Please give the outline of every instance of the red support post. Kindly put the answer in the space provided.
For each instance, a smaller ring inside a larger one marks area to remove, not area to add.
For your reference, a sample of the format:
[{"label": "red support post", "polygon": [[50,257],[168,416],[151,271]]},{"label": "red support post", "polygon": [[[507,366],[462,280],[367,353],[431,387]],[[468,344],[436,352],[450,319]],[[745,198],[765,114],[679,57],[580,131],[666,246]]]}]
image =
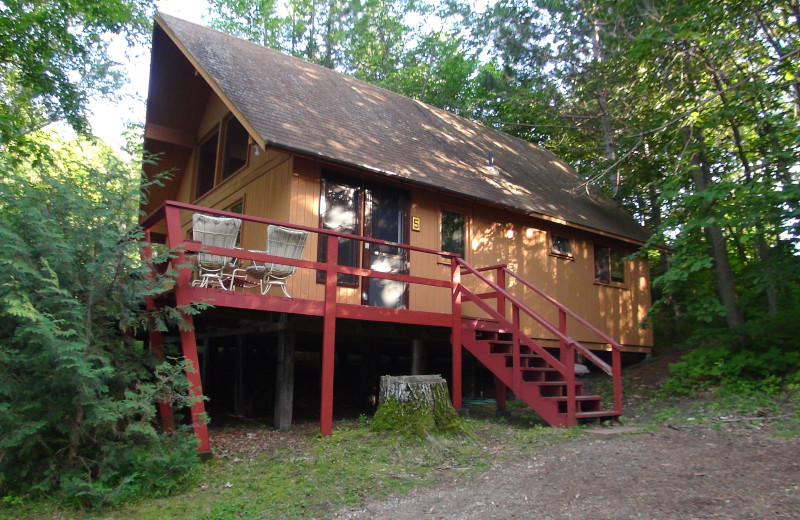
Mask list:
[{"label": "red support post", "polygon": [[[163,337],[161,333],[155,330],[155,326],[151,317],[150,319],[148,332],[151,352],[155,359],[159,361],[163,361],[165,354],[163,344]],[[174,432],[175,426],[173,411],[170,402],[163,400],[158,403],[158,409],[162,427],[165,432]],[[145,244],[142,251],[142,258],[146,263],[150,263],[152,258],[151,239],[150,231],[148,228],[145,232]],[[145,298],[146,310],[149,314],[155,311],[155,300],[152,295]],[[157,275],[152,270],[148,277],[153,278]]]},{"label": "red support post", "polygon": [[622,377],[621,354],[620,349],[612,348],[612,369],[614,393],[614,411],[620,415],[622,412]]},{"label": "red support post", "polygon": [[451,258],[452,305],[452,330],[451,335],[452,357],[452,399],[454,408],[458,409],[462,408],[462,368],[461,307],[462,300],[461,289],[461,269],[456,258]]},{"label": "red support post", "polygon": [[[191,407],[191,415],[193,431],[199,441],[198,452],[203,453],[210,451],[210,443],[204,405],[202,387],[196,341],[192,317],[182,313],[186,326],[181,328],[180,335],[182,350],[184,357],[191,365],[186,374],[190,387],[190,395],[198,399]],[[187,259],[185,253],[179,250],[175,259],[176,265],[183,266],[179,271],[174,290],[177,308],[190,305],[189,287],[191,282],[191,268],[187,266]],[[175,248],[182,242],[181,237],[180,210],[176,207],[166,206],[165,212],[167,227],[167,234],[170,247]]]},{"label": "red support post", "polygon": [[[504,411],[506,408],[507,392],[507,386],[499,378],[495,377],[495,397],[497,409],[499,411]],[[505,266],[498,266],[496,270],[497,285],[502,289],[506,289],[506,285]],[[506,301],[505,296],[501,293],[497,293],[497,311],[501,316],[505,317],[506,313]],[[513,377],[515,378],[519,370],[515,368]]]},{"label": "red support post", "polygon": [[[497,293],[497,311],[501,316],[506,317],[506,297],[501,293]],[[498,266],[497,271],[497,285],[502,289],[506,290],[506,285],[505,266]]]},{"label": "red support post", "polygon": [[[520,394],[522,385],[521,356],[520,338],[516,332],[512,334],[512,369],[513,391],[518,395]],[[520,331],[520,308],[512,303],[512,324],[515,331]]]},{"label": "red support post", "polygon": [[326,236],[327,246],[324,311],[323,326],[321,395],[320,426],[320,432],[322,436],[329,436],[332,432],[334,367],[335,349],[336,317],[337,270],[338,258],[338,239],[334,236]]},{"label": "red support post", "polygon": [[[562,339],[560,342],[560,359],[566,371],[565,377],[567,396],[567,426],[574,426],[577,422],[576,415],[577,409],[575,371],[575,350],[573,345],[569,344]],[[559,309],[559,330],[565,337],[567,334],[567,317],[566,313],[563,309]]]}]

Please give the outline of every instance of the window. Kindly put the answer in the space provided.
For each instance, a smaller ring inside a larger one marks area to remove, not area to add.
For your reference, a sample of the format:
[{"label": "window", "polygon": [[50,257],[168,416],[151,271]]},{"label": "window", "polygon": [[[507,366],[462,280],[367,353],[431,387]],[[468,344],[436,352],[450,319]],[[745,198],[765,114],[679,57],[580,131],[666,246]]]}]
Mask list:
[{"label": "window", "polygon": [[219,137],[218,129],[212,133],[203,143],[200,147],[198,159],[197,187],[196,192],[196,198],[200,197],[212,189],[214,185],[217,157],[217,152]]},{"label": "window", "polygon": [[615,283],[624,283],[625,280],[624,275],[625,270],[624,255],[617,251],[608,247],[596,245],[594,247],[595,279],[596,282],[608,284]]},{"label": "window", "polygon": [[555,235],[551,235],[551,254],[558,256],[562,256],[572,258],[571,245],[570,240],[566,237]]},{"label": "window", "polygon": [[465,227],[466,219],[463,214],[442,210],[441,213],[441,250],[447,252],[458,254],[463,258],[465,255]]},{"label": "window", "polygon": [[243,167],[247,164],[248,155],[249,135],[241,123],[234,117],[230,117],[225,125],[225,147],[223,155],[223,162],[222,179],[225,179]]},{"label": "window", "polygon": [[[244,214],[243,207],[244,201],[241,199],[230,206],[225,210],[235,213],[240,214]],[[242,222],[242,224],[237,235],[236,244],[238,247],[241,243],[241,237],[243,230],[245,226],[245,222]]]},{"label": "window", "polygon": [[221,121],[200,146],[198,155],[197,168],[196,198],[200,198],[212,189],[216,183],[229,177],[247,165],[249,154],[249,135],[241,123],[234,116],[230,115]]},{"label": "window", "polygon": [[[359,223],[361,191],[360,184],[353,181],[334,179],[323,179],[322,196],[320,202],[321,229],[355,235],[359,235]],[[338,265],[353,267],[359,267],[358,248],[358,241],[339,237],[338,246]],[[338,273],[337,283],[348,285],[358,285],[358,278],[354,275]],[[325,261],[327,253],[327,241],[325,235],[320,235],[318,254],[319,261]],[[319,272],[318,281],[324,281],[324,274]]]}]

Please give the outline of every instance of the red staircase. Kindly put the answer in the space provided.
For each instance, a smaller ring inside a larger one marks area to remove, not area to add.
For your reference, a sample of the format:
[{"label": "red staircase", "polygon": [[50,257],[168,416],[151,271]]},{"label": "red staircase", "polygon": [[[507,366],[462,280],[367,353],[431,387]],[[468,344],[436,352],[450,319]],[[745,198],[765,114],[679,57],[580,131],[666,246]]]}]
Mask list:
[{"label": "red staircase", "polygon": [[[534,411],[552,426],[572,426],[583,420],[619,417],[622,413],[620,345],[601,331],[509,270],[504,265],[478,269],[471,267],[459,258],[462,276],[473,274],[487,290],[476,294],[460,283],[457,290],[462,302],[471,301],[489,316],[485,318],[461,318],[461,344]],[[592,364],[613,378],[614,397],[611,409],[604,408],[602,396],[586,395],[583,381],[577,381],[575,370],[576,353],[582,354],[585,362]],[[568,318],[588,328],[611,348],[612,364],[607,363],[567,334]],[[554,324],[526,305],[506,289],[506,281],[509,277],[515,279],[519,287],[533,292],[558,310],[559,324]],[[559,344],[559,348],[548,350],[524,333],[520,327],[520,316],[526,315],[543,327]],[[496,271],[494,282],[483,274],[488,271]],[[496,299],[494,309],[483,300]],[[511,315],[506,317],[507,303],[510,304]]]}]

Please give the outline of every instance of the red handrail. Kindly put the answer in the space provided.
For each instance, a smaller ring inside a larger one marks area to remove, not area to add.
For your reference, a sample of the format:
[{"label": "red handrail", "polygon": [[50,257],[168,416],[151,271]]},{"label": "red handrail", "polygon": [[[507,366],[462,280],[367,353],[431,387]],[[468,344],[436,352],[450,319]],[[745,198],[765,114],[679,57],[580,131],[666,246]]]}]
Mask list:
[{"label": "red handrail", "polygon": [[[621,413],[622,405],[621,372],[621,345],[596,327],[513,272],[504,264],[480,268],[473,268],[460,257],[457,261],[461,268],[462,274],[472,274],[489,287],[490,291],[477,295],[468,291],[475,296],[474,302],[485,312],[493,317],[502,316],[499,312],[493,310],[480,300],[487,297],[496,297],[512,303],[512,309],[516,312],[522,311],[542,326],[559,340],[563,351],[574,348],[581,352],[585,357],[604,372],[612,377],[614,389],[614,411]],[[505,286],[501,286],[487,278],[482,273],[491,270],[498,270],[498,280],[505,280],[505,274],[510,275],[525,287],[532,290],[558,309],[561,323],[559,328],[538,313],[534,311],[519,299],[510,293]],[[566,316],[570,316],[596,334],[612,347],[612,365],[607,363],[576,340],[566,334]],[[569,380],[574,380],[574,370],[567,374]],[[562,359],[560,364],[566,368],[569,364],[567,360]],[[509,321],[503,317],[505,322]]]},{"label": "red handrail", "polygon": [[[141,220],[141,226],[146,229],[150,229],[161,220],[165,220],[167,207],[219,216],[232,217],[244,221],[267,225],[277,225],[320,235],[320,241],[326,237],[343,238],[371,244],[394,247],[449,259],[458,258],[457,254],[355,235],[285,222],[174,201],[166,201],[155,210]],[[322,262],[273,256],[268,254],[240,249],[228,249],[220,247],[203,245],[192,240],[185,240],[176,245],[185,253],[203,252],[242,259],[270,262],[323,271],[327,269],[327,262]],[[415,284],[446,288],[452,288],[452,281],[371,270],[362,268],[337,265],[335,270],[339,273],[378,279],[384,279]]]}]

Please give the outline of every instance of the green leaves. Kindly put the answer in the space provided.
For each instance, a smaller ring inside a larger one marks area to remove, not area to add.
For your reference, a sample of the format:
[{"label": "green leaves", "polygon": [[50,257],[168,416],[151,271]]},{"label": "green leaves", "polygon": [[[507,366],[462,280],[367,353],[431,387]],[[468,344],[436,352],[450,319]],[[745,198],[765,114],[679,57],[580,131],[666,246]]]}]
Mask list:
[{"label": "green leaves", "polygon": [[125,164],[105,146],[88,140],[65,142],[49,132],[28,135],[39,142],[10,164],[0,161],[4,169],[0,184],[0,238],[6,246],[0,250],[0,404],[0,492],[61,491],[82,506],[90,507],[128,498],[138,493],[161,493],[174,487],[196,461],[193,439],[186,435],[168,436],[157,429],[155,407],[163,399],[180,408],[190,403],[183,363],[171,362],[155,368],[152,356],[123,333],[146,330],[153,319],[164,331],[185,326],[183,316],[172,307],[147,314],[143,305],[145,296],[156,294],[171,275],[151,278],[151,268],[139,258],[143,235],[137,225],[140,193],[137,164]]}]

